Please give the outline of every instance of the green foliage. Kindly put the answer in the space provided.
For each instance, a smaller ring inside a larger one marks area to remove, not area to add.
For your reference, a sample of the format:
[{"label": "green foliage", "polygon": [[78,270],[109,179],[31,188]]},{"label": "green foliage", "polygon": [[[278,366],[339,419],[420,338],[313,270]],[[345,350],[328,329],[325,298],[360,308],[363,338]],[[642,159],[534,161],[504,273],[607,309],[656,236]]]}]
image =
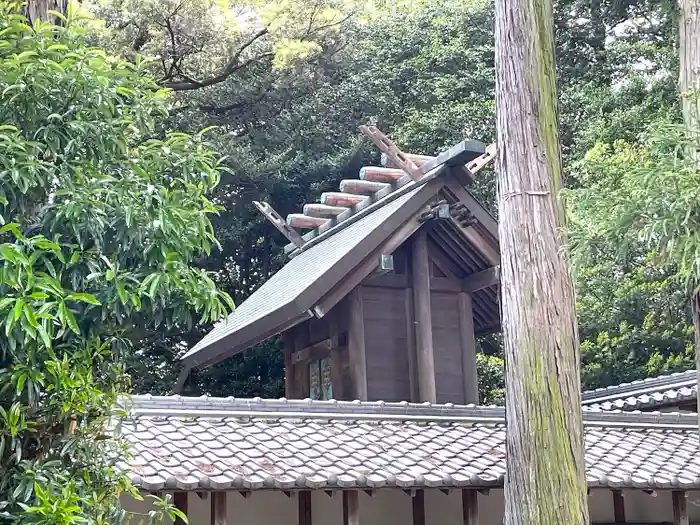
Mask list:
[{"label": "green foliage", "polygon": [[[595,146],[578,166],[585,187],[572,191],[568,197],[571,214],[571,241],[576,262],[579,268],[582,310],[588,315],[582,319],[582,334],[590,336],[584,345],[584,372],[590,379],[604,375],[606,383],[635,379],[650,374],[691,368],[693,363],[692,326],[687,290],[696,286],[698,277],[698,236],[694,222],[697,211],[698,186],[696,164],[685,155],[692,140],[682,127],[666,120],[652,124],[637,145],[623,141]],[[601,307],[608,308],[612,304],[614,315],[599,316]]]},{"label": "green foliage", "polygon": [[[62,28],[38,22],[31,28],[17,12],[18,4],[0,1],[0,262],[0,317],[3,321],[0,337],[0,523],[45,524],[118,523],[124,515],[117,502],[120,491],[134,491],[118,466],[126,451],[124,444],[111,438],[111,419],[115,405],[130,386],[121,362],[133,346],[157,329],[194,324],[193,310],[207,323],[220,317],[231,300],[217,288],[209,275],[192,265],[193,259],[217,246],[209,216],[217,210],[207,197],[219,180],[218,161],[200,136],[163,132],[162,125],[168,113],[167,95],[143,72],[144,64],[128,64],[87,46],[68,20]],[[175,512],[161,500],[153,517]]]},{"label": "green foliage", "polygon": [[[312,33],[313,51],[305,56],[296,52],[283,68],[273,64],[277,42],[284,37],[279,31],[259,36],[239,57],[239,66],[225,80],[209,87],[176,92],[177,109],[169,116],[172,126],[189,131],[216,124],[210,137],[219,151],[227,151],[226,167],[230,168],[212,199],[226,209],[213,219],[222,250],[199,262],[238,301],[243,300],[285,261],[280,254],[284,239],[249,205],[254,198],[268,200],[282,215],[296,211],[343,178],[356,177],[360,166],[379,160],[374,148],[358,136],[357,125],[372,122],[391,135],[406,151],[431,154],[466,137],[490,141],[494,135],[493,13],[491,1],[441,0],[437,2],[374,2],[358,13],[355,3],[313,3],[321,8],[332,5],[345,22]],[[588,150],[623,139],[632,145],[652,121],[677,118],[674,4],[665,0],[558,0],[555,6],[562,144],[566,185],[581,188],[591,183],[579,163]],[[604,257],[613,260],[615,245],[611,240],[612,251],[578,266],[578,310],[584,355],[585,387],[593,387],[687,365],[688,323],[681,283],[664,279],[664,271],[652,272],[660,281],[645,282],[644,264],[600,264]],[[258,25],[221,27],[215,14],[226,6],[239,13],[244,3],[207,2],[139,2],[110,0],[96,13],[107,25],[98,41],[108,43],[126,57],[137,51],[166,58],[153,66],[161,83],[184,80],[181,74],[198,80],[211,78],[255,33]],[[188,386],[191,393],[281,396],[282,360],[274,341],[195,375]],[[128,368],[139,391],[168,392],[178,371],[175,353],[197,342],[205,332],[205,327],[174,326],[146,339]],[[288,22],[291,38],[303,38],[304,30],[323,27],[312,22],[313,4],[301,1]],[[492,171],[482,170],[473,192],[493,210],[496,188]],[[292,14],[285,2],[280,13]],[[639,253],[643,260],[648,250],[642,247]],[[170,67],[175,60],[181,71]]]}]

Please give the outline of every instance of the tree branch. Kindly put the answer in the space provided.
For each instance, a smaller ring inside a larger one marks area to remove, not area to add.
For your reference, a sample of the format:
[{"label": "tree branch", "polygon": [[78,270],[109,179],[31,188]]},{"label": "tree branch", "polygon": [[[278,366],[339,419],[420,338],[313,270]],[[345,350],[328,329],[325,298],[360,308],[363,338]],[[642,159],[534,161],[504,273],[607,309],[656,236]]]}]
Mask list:
[{"label": "tree branch", "polygon": [[240,59],[244,51],[252,45],[259,39],[268,34],[268,28],[263,28],[254,35],[240,47],[227,63],[222,72],[212,77],[203,80],[185,79],[173,82],[167,81],[162,84],[166,87],[177,91],[192,90],[210,86],[220,83],[227,79],[233,73],[260,59],[273,56],[271,52],[264,53],[256,57],[240,63]]}]

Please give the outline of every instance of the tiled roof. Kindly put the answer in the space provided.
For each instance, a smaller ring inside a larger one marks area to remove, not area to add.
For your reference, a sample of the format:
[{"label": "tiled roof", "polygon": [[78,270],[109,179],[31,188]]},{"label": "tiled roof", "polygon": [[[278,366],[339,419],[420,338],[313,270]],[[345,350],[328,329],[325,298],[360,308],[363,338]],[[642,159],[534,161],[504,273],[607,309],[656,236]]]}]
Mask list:
[{"label": "tiled roof", "polygon": [[660,376],[589,391],[582,393],[583,406],[605,410],[635,410],[673,406],[686,401],[695,401],[697,396],[697,374],[695,370],[677,373]]},{"label": "tiled roof", "polygon": [[[133,446],[132,474],[134,483],[146,490],[275,489],[466,487],[502,486],[505,470],[505,432],[503,408],[489,407],[393,403],[299,401],[219,398],[146,397],[134,397],[130,418],[121,423],[122,436]],[[700,456],[696,417],[688,414],[627,413],[584,410],[588,483],[593,487],[636,488],[700,488]]]}]

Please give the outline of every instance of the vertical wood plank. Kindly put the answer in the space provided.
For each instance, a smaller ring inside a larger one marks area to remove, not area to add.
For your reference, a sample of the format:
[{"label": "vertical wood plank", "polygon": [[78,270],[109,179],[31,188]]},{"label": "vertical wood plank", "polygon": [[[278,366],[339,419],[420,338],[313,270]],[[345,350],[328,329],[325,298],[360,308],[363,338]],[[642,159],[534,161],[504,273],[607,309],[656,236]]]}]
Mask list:
[{"label": "vertical wood plank", "polygon": [[307,490],[298,492],[298,525],[312,525],[311,510],[311,491]]},{"label": "vertical wood plank", "polygon": [[626,523],[625,509],[624,504],[624,498],[621,490],[613,490],[613,499],[614,517],[615,523]]},{"label": "vertical wood plank", "polygon": [[417,490],[415,495],[412,498],[412,507],[413,525],[426,525],[425,514],[425,505],[424,490]]},{"label": "vertical wood plank", "polygon": [[348,295],[349,307],[349,316],[348,345],[350,368],[353,386],[353,398],[363,401],[367,400],[367,379],[365,345],[364,314],[363,310],[362,289],[359,285]]},{"label": "vertical wood plank", "polygon": [[462,489],[462,496],[463,525],[478,525],[478,494],[477,490],[469,489]]},{"label": "vertical wood plank", "polygon": [[211,498],[211,525],[227,525],[227,493],[223,491],[217,491],[212,493]]},{"label": "vertical wood plank", "polygon": [[687,500],[685,491],[672,491],[673,513],[673,521],[674,525],[689,525],[689,519],[687,507]]},{"label": "vertical wood plank", "polygon": [[359,500],[359,491],[342,491],[343,500],[342,498],[343,512],[343,525],[359,525],[360,521]]},{"label": "vertical wood plank", "polygon": [[285,383],[285,396],[288,400],[294,398],[295,389],[294,386],[294,368],[291,359],[294,348],[294,342],[293,329],[290,329],[282,335],[283,346],[284,350]]},{"label": "vertical wood plank", "polygon": [[[188,516],[188,492],[179,491],[174,493],[173,499],[173,503],[176,508],[181,511],[184,515]],[[178,518],[175,521],[175,525],[185,525],[185,523],[182,519]]]},{"label": "vertical wood plank", "polygon": [[330,338],[332,342],[332,346],[330,351],[331,367],[331,381],[333,398],[337,400],[343,400],[343,375],[342,352],[338,315],[340,309],[335,309],[330,312],[329,317],[329,324]]},{"label": "vertical wood plank", "polygon": [[430,289],[430,275],[429,258],[427,242],[427,235],[425,229],[421,228],[412,236],[412,279],[414,300],[415,322],[415,333],[417,356],[417,368],[419,392],[419,401],[435,403],[437,401],[436,394],[435,369],[434,361]]},{"label": "vertical wood plank", "polygon": [[408,355],[409,388],[410,394],[410,401],[415,402],[419,401],[419,394],[417,372],[417,359],[416,350],[415,327],[415,317],[413,299],[413,288],[406,288],[404,292],[405,294],[405,301],[406,337],[406,347]]},{"label": "vertical wood plank", "polygon": [[458,293],[458,303],[460,322],[460,343],[462,354],[462,366],[464,386],[465,403],[470,404],[479,404],[478,379],[476,359],[476,340],[475,338],[472,299],[471,295],[467,293]]}]

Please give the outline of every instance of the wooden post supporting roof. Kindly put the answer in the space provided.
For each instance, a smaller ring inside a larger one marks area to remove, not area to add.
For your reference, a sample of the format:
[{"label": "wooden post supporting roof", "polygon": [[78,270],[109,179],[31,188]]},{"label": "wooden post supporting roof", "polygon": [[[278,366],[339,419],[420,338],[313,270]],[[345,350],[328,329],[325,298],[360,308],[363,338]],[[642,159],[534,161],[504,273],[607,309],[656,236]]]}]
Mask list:
[{"label": "wooden post supporting roof", "polygon": [[414,402],[418,402],[420,398],[419,394],[418,381],[416,346],[414,318],[415,318],[414,300],[412,288],[406,288],[404,292],[405,293],[404,300],[406,327],[406,345],[408,365],[410,401]]},{"label": "wooden post supporting roof", "polygon": [[458,294],[459,323],[460,337],[460,343],[462,355],[462,365],[465,403],[470,404],[478,404],[479,400],[478,385],[478,378],[476,360],[476,346],[472,302],[472,295],[463,292]]},{"label": "wooden post supporting roof", "polygon": [[413,519],[412,521],[413,525],[426,525],[425,512],[425,497],[424,490],[417,490],[415,494],[412,498],[412,513]]},{"label": "wooden post supporting roof", "polygon": [[672,491],[673,513],[673,525],[689,525],[689,518],[688,514],[686,492],[684,491]]},{"label": "wooden post supporting roof", "polygon": [[[179,510],[186,516],[188,515],[188,492],[179,491],[174,493],[173,502],[175,507]],[[185,523],[181,518],[177,518],[174,523],[176,525],[185,525]]]},{"label": "wooden post supporting roof", "polygon": [[349,309],[348,349],[351,378],[353,386],[353,390],[352,394],[354,399],[365,401],[368,399],[367,388],[367,377],[365,347],[364,315],[363,308],[362,289],[359,285],[348,295]]},{"label": "wooden post supporting roof", "polygon": [[343,525],[359,525],[360,521],[359,498],[359,491],[343,491],[342,505],[343,519]]},{"label": "wooden post supporting roof", "polygon": [[626,523],[625,509],[624,504],[624,498],[621,490],[612,490],[613,496],[614,519],[615,523]]},{"label": "wooden post supporting roof", "polygon": [[311,495],[311,491],[307,490],[303,490],[298,492],[298,525],[312,525]]},{"label": "wooden post supporting roof", "polygon": [[227,525],[227,492],[223,491],[217,491],[212,493],[211,502],[211,525]]},{"label": "wooden post supporting roof", "polygon": [[437,403],[436,393],[435,368],[433,346],[432,321],[430,289],[430,270],[427,240],[427,234],[424,228],[420,228],[412,238],[412,266],[414,309],[414,320],[417,360],[418,389],[420,397],[419,401]]},{"label": "wooden post supporting roof", "polygon": [[478,491],[473,489],[462,489],[462,499],[463,521],[463,525],[478,525]]}]

